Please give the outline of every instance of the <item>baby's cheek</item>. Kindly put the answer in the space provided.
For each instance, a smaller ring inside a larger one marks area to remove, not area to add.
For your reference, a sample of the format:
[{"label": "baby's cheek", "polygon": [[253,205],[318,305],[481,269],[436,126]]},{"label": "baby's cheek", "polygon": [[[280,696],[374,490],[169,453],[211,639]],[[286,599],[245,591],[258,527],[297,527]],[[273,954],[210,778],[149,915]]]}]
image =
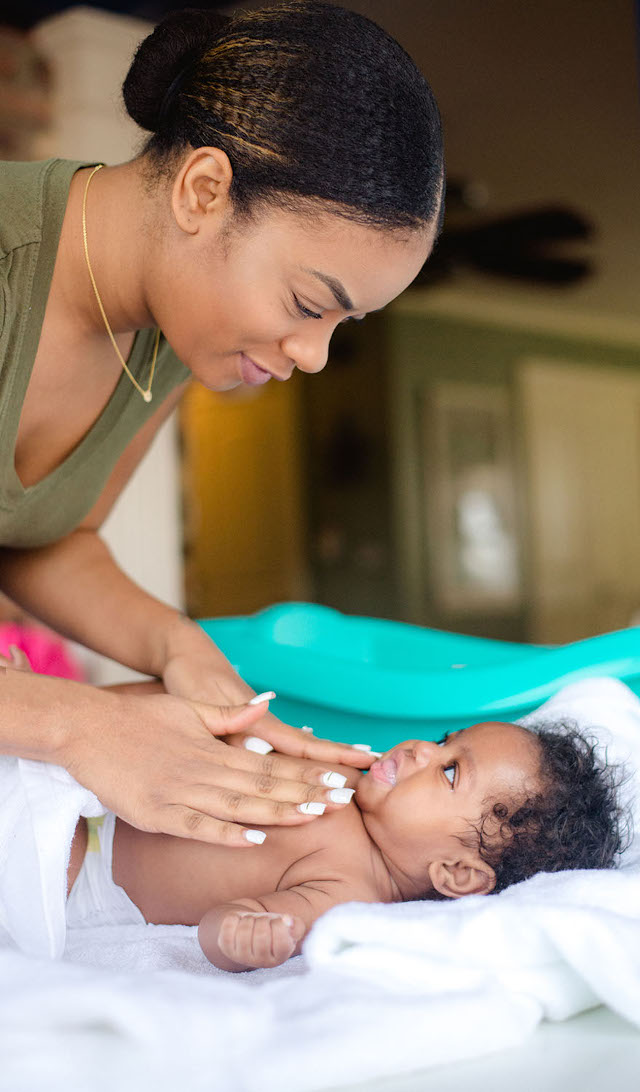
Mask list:
[{"label": "baby's cheek", "polygon": [[363,811],[371,812],[375,811],[381,795],[376,789],[375,782],[366,774],[361,777],[356,786],[356,790],[354,796],[354,800],[358,807]]}]

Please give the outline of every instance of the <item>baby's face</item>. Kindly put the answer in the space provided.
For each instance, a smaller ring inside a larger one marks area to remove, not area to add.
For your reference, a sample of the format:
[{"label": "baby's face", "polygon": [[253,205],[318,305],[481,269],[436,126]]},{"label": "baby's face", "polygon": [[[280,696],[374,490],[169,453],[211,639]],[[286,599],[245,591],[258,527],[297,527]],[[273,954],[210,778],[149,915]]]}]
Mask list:
[{"label": "baby's face", "polygon": [[435,861],[457,862],[461,855],[461,837],[469,835],[470,828],[478,825],[488,805],[499,801],[509,804],[523,793],[535,791],[539,765],[537,740],[531,733],[516,725],[498,722],[486,722],[452,734],[442,744],[414,739],[399,744],[376,761],[358,784],[355,798],[369,834],[391,866],[404,898],[421,897],[430,885],[425,882],[430,864]]}]

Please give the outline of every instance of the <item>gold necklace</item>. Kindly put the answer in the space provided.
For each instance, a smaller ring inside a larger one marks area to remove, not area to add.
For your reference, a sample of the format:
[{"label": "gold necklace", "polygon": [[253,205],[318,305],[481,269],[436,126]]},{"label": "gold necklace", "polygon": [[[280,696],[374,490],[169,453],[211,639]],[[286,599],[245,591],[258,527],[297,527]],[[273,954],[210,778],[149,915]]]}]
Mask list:
[{"label": "gold necklace", "polygon": [[103,164],[99,164],[92,171],[87,180],[84,192],[82,211],[82,226],[85,258],[94,293],[108,334],[123,369],[136,389],[147,403],[152,402],[152,394],[151,389],[153,381],[159,345],[160,333],[161,328],[157,327],[155,337],[148,384],[146,389],[142,388],[130,370],[117,344],[108,320],[97,288],[88,253],[86,223],[86,204],[89,185],[96,172],[102,168]]}]

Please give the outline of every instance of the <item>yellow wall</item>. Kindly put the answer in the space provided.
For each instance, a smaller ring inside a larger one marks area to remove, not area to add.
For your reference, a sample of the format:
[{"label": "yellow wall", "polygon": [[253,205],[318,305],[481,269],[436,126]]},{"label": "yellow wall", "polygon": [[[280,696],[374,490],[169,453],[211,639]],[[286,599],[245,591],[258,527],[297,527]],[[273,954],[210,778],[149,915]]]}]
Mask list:
[{"label": "yellow wall", "polygon": [[187,392],[182,405],[182,419],[187,602],[189,613],[202,616],[251,612],[276,601],[305,598],[307,590],[303,540],[304,534],[299,433],[299,376],[282,385],[272,380],[266,387],[245,393],[216,394],[195,383]]}]

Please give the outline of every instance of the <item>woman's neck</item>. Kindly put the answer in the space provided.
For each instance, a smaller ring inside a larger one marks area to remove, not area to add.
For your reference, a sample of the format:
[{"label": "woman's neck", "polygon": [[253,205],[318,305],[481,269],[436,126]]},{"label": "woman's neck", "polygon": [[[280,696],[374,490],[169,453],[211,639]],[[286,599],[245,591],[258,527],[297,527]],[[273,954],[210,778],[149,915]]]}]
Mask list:
[{"label": "woman's neck", "polygon": [[[149,197],[142,180],[139,161],[135,160],[115,167],[106,167],[96,172],[89,183],[86,206],[87,249],[100,298],[114,335],[128,333],[155,325],[145,299],[144,270],[148,255],[150,234],[145,227],[149,213]],[[52,291],[59,309],[88,340],[105,337],[105,325],[91,283],[84,250],[82,223],[82,202],[92,168],[78,171],[72,181],[62,229]]]}]

